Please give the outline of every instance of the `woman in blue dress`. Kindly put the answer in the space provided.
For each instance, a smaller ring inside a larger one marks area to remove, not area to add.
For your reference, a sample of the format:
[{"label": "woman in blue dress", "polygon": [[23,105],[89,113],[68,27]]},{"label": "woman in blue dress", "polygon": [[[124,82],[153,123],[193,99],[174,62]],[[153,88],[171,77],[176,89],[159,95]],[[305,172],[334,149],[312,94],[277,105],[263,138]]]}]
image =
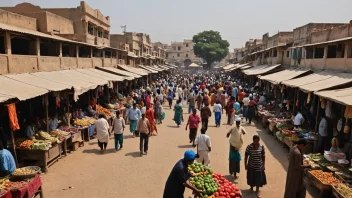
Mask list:
[{"label": "woman in blue dress", "polygon": [[183,109],[181,104],[182,100],[183,99],[179,99],[175,105],[174,108],[175,113],[174,114],[174,120],[178,127],[179,127],[181,123],[183,120]]}]

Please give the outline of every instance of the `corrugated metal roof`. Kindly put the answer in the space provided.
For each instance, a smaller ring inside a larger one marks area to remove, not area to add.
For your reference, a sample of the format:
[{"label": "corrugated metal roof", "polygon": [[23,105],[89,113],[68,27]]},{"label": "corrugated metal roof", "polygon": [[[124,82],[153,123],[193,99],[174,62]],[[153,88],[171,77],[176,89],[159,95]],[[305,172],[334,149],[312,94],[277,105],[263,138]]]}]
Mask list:
[{"label": "corrugated metal roof", "polygon": [[320,96],[341,104],[351,106],[352,104],[352,87],[348,87],[350,88],[332,90],[324,91],[318,91],[314,93],[319,96]]},{"label": "corrugated metal roof", "polygon": [[93,76],[99,78],[106,79],[110,81],[114,81],[119,82],[124,80],[124,77],[116,75],[106,72],[96,69],[90,68],[92,69],[77,69],[77,71],[85,74]]},{"label": "corrugated metal roof", "polygon": [[318,81],[322,81],[322,80],[330,78],[333,76],[331,72],[325,71],[321,71],[323,72],[315,73],[311,74],[300,78],[288,80],[285,80],[281,82],[283,84],[290,87],[299,87],[308,84],[313,83]]},{"label": "corrugated metal roof", "polygon": [[116,65],[120,68],[129,72],[143,76],[147,76],[149,72],[149,71],[138,69],[140,68],[136,68],[131,66],[120,65]]},{"label": "corrugated metal roof", "polygon": [[129,72],[119,69],[111,67],[95,67],[100,70],[105,71],[119,75],[124,76],[136,78],[138,78],[142,77],[142,76]]},{"label": "corrugated metal roof", "polygon": [[22,101],[22,100],[26,100],[32,98],[43,95],[49,92],[47,89],[42,88],[23,83],[13,79],[0,75],[0,85],[1,83],[0,90],[1,98],[0,102],[3,102],[7,100],[12,98],[16,98]]},{"label": "corrugated metal roof", "polygon": [[153,73],[157,73],[159,72],[155,70],[150,68],[143,65],[137,65],[141,68],[147,70]]},{"label": "corrugated metal roof", "polygon": [[343,85],[352,82],[352,74],[346,73],[333,73],[331,78],[323,79],[325,80],[318,81],[308,84],[300,86],[298,87],[302,90],[306,92],[312,92],[326,89],[341,85]]},{"label": "corrugated metal roof", "polygon": [[225,72],[229,72],[235,70],[235,69],[239,69],[248,65],[250,63],[245,63],[247,64],[237,64],[232,67],[231,68],[226,70]]},{"label": "corrugated metal roof", "polygon": [[37,87],[43,88],[48,90],[49,91],[61,91],[67,89],[71,89],[72,87],[72,86],[65,84],[63,84],[49,80],[39,77],[32,75],[28,73],[24,73],[20,74],[15,74],[3,75],[14,80],[30,85]]},{"label": "corrugated metal roof", "polygon": [[244,71],[245,74],[249,76],[254,75],[261,75],[271,71],[279,67],[280,66],[282,65],[280,64],[275,64],[277,65],[262,66],[254,67],[250,69]]},{"label": "corrugated metal roof", "polygon": [[274,84],[280,84],[282,81],[292,79],[296,77],[305,73],[311,72],[311,70],[310,69],[302,68],[288,68],[288,69],[264,76],[258,77],[262,80],[265,80],[270,82]]}]

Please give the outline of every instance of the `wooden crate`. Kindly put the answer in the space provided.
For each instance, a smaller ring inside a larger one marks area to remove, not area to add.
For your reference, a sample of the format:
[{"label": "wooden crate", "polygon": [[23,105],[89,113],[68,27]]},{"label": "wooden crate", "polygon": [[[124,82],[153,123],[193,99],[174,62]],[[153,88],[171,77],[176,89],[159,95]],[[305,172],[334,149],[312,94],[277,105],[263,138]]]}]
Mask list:
[{"label": "wooden crate", "polygon": [[328,184],[324,184],[317,178],[308,171],[307,173],[307,177],[308,177],[312,185],[316,187],[316,188],[320,190],[321,193],[327,191],[332,191],[332,186]]}]

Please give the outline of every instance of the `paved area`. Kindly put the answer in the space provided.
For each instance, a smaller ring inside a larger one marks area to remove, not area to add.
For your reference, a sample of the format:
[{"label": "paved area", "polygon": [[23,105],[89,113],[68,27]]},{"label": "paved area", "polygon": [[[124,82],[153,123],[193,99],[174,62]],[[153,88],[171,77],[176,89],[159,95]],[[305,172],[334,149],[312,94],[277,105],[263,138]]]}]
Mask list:
[{"label": "paved area", "polygon": [[[124,142],[124,147],[121,151],[115,152],[112,137],[108,145],[108,149],[106,154],[101,154],[96,139],[86,142],[84,147],[62,159],[57,163],[50,167],[48,173],[42,176],[44,187],[45,198],[55,198],[59,197],[72,198],[82,197],[89,198],[113,198],[117,197],[124,198],[139,198],[144,197],[157,198],[162,197],[165,182],[174,164],[182,157],[185,150],[189,149],[193,149],[188,142],[188,131],[185,130],[186,123],[182,123],[182,127],[178,128],[172,120],[173,112],[165,107],[166,117],[162,125],[158,125],[159,135],[150,138],[150,148],[147,156],[139,157],[139,139],[131,136],[127,127],[124,133],[125,137]],[[266,172],[268,184],[262,188],[262,197],[279,198],[283,198],[288,162],[287,155],[289,150],[283,147],[270,135],[266,131],[259,128],[254,125],[243,124],[248,132],[244,137],[244,147],[251,143],[253,135],[259,134],[266,149]],[[220,128],[214,128],[215,122],[213,116],[210,120],[209,127],[207,134],[212,138],[211,166],[214,171],[228,176],[228,152],[229,146],[226,134],[230,127],[225,124],[227,118],[223,115],[222,123]],[[242,160],[240,178],[237,184],[242,191],[245,198],[255,197],[255,193],[249,191],[249,187],[246,183],[246,173]],[[319,197],[315,189],[309,188],[309,193],[306,197]],[[191,196],[191,192],[186,190],[185,197]],[[187,121],[188,113],[184,114],[185,121]],[[232,179],[230,175],[228,179]]]}]

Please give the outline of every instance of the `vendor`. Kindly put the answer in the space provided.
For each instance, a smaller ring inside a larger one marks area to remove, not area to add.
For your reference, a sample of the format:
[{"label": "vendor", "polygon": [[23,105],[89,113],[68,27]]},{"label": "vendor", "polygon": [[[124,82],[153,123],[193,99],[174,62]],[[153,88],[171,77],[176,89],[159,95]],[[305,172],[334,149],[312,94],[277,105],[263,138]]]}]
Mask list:
[{"label": "vendor", "polygon": [[88,115],[91,116],[95,116],[96,114],[96,112],[93,108],[93,106],[89,105],[88,106]]},{"label": "vendor", "polygon": [[9,175],[16,169],[16,165],[13,157],[11,153],[11,152],[4,148],[4,146],[2,142],[0,140],[0,176],[4,176]]},{"label": "vendor", "polygon": [[33,139],[35,135],[35,123],[33,122],[29,122],[26,124],[28,124],[26,128],[26,132],[25,136],[29,139]]},{"label": "vendor", "polygon": [[297,112],[297,113],[294,119],[294,125],[295,127],[299,127],[303,124],[305,120],[302,114],[301,115],[301,111],[298,107]]},{"label": "vendor", "polygon": [[58,120],[58,116],[56,113],[49,121],[49,131],[53,131],[57,129],[59,124],[60,123],[62,122]]},{"label": "vendor", "polygon": [[184,154],[184,158],[178,161],[173,168],[166,182],[165,188],[164,191],[163,198],[179,198],[184,197],[185,186],[186,187],[192,190],[193,190],[196,195],[197,196],[201,196],[201,191],[200,191],[189,183],[188,179],[191,177],[191,173],[188,170],[188,165],[193,164],[193,163],[195,159],[195,153],[191,150],[187,150]]},{"label": "vendor", "polygon": [[331,142],[332,147],[330,148],[330,152],[339,153],[341,153],[341,151],[339,147],[339,143],[336,137],[334,137]]}]

